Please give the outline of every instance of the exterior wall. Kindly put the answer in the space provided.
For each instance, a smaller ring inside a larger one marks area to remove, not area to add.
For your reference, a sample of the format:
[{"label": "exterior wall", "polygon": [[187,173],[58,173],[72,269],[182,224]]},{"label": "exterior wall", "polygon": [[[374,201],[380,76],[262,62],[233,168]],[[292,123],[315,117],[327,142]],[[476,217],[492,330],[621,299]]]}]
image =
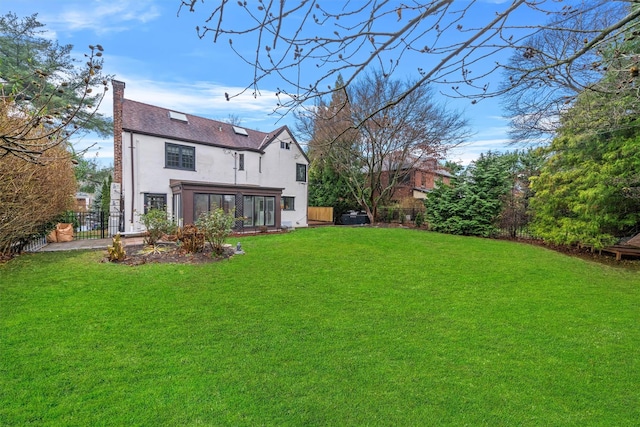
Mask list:
[{"label": "exterior wall", "polygon": [[[295,210],[282,210],[282,225],[292,227],[304,227],[308,226],[307,217],[308,195],[308,164],[307,160],[297,144],[293,143],[291,135],[286,132],[266,147],[262,165],[263,175],[261,185],[269,187],[283,187],[282,197],[295,197]],[[306,164],[307,174],[305,181],[301,182],[296,181],[296,164]],[[290,150],[281,148],[281,142],[289,143]]]},{"label": "exterior wall", "polygon": [[[307,161],[297,145],[292,143],[289,150],[281,150],[279,141],[274,142],[266,148],[264,154],[258,152],[233,150],[126,132],[122,132],[123,193],[125,202],[125,231],[141,231],[143,227],[139,221],[139,215],[144,213],[144,193],[166,194],[168,214],[173,215],[171,180],[243,186],[252,186],[282,188],[282,195],[295,197],[295,211],[284,211],[275,217],[281,219],[283,225],[306,227],[307,189],[306,183],[296,183],[296,162],[307,165]],[[165,168],[165,146],[166,142],[187,146],[195,147],[195,171]],[[240,154],[244,154],[244,171],[238,170]],[[291,141],[291,135],[285,134],[282,138]],[[185,224],[191,222],[192,218],[184,217]],[[183,199],[183,206],[190,201]],[[279,203],[275,209],[279,213]]]},{"label": "exterior wall", "polygon": [[[400,183],[395,186],[392,197],[395,200],[399,201],[407,198],[422,199],[426,198],[425,190],[430,190],[435,188],[439,179],[442,179],[444,184],[450,184],[450,177],[441,175],[433,171],[417,169],[413,169],[410,173],[406,182]],[[388,179],[388,174],[386,171],[383,175],[384,179]],[[423,191],[416,190],[418,189],[423,190]]]}]

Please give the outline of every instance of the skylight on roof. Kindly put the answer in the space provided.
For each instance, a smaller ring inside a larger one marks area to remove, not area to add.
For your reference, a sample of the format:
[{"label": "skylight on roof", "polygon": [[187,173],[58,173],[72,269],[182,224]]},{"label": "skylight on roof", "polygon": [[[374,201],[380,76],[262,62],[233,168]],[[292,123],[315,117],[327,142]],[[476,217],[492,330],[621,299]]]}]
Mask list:
[{"label": "skylight on roof", "polygon": [[247,131],[243,128],[238,127],[234,126],[233,125],[233,129],[235,133],[241,135],[248,136],[248,135]]},{"label": "skylight on roof", "polygon": [[173,111],[169,111],[169,116],[172,120],[173,119],[181,121],[189,123],[188,122],[188,120],[185,114]]}]

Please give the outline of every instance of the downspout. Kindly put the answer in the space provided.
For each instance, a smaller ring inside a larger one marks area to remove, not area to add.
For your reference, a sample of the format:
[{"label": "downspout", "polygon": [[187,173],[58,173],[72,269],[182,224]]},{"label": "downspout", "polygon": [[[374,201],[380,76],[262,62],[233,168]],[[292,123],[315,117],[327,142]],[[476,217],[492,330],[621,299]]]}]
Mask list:
[{"label": "downspout", "polygon": [[236,152],[234,152],[234,185],[237,185],[237,157],[238,153]]},{"label": "downspout", "polygon": [[133,136],[133,132],[130,132],[130,148],[131,170],[131,208],[130,217],[131,231],[133,231],[134,217],[134,212],[135,190],[135,184],[134,177],[135,179],[134,166],[134,157]]}]

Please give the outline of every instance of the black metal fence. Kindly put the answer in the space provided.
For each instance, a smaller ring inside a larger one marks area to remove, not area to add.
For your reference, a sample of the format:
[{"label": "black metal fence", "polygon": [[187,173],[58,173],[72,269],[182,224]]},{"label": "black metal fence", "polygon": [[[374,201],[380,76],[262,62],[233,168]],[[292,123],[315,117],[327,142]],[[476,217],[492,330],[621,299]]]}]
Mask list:
[{"label": "black metal fence", "polygon": [[395,207],[379,207],[377,214],[376,221],[381,222],[390,223],[392,222],[407,223],[415,221],[415,219],[418,213],[422,213],[424,215],[425,211],[424,207],[405,208]]},{"label": "black metal fence", "polygon": [[107,214],[100,212],[74,212],[73,217],[67,219],[73,225],[74,231],[73,236],[74,240],[79,240],[102,239],[111,237],[120,232],[124,231],[124,213]]},{"label": "black metal fence", "polygon": [[[73,228],[73,240],[103,239],[111,237],[124,230],[124,214],[118,213],[109,215],[104,213],[84,212],[74,212],[66,215],[64,221],[71,224]],[[48,236],[52,231],[43,226],[41,232],[15,242],[8,248],[8,253],[36,252],[48,243]]]}]

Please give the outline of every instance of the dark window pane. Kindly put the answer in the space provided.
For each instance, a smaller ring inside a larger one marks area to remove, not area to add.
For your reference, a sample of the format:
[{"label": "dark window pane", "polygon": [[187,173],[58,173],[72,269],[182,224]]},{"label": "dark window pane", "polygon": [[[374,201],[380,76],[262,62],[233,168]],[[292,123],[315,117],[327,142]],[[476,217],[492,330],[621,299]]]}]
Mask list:
[{"label": "dark window pane", "polygon": [[243,208],[244,216],[247,219],[243,222],[245,226],[252,226],[254,225],[253,218],[253,197],[251,196],[244,196],[243,204]]},{"label": "dark window pane", "polygon": [[203,213],[208,211],[209,202],[209,198],[207,194],[194,194],[194,221]]},{"label": "dark window pane", "polygon": [[175,146],[168,145],[167,148],[167,158],[166,162],[168,167],[179,167],[180,161],[180,152],[179,147]]},{"label": "dark window pane", "polygon": [[306,182],[306,165],[302,164],[296,164],[296,181],[302,182]]},{"label": "dark window pane", "polygon": [[182,146],[174,144],[170,144],[166,143],[166,167],[191,170],[195,170],[195,147]]},{"label": "dark window pane", "polygon": [[274,226],[275,224],[275,197],[265,197],[265,204],[266,202],[265,211],[265,217],[266,215],[265,225],[270,226]]},{"label": "dark window pane", "polygon": [[151,209],[155,209],[166,210],[166,194],[161,194],[145,193],[144,198],[144,213],[147,213]]},{"label": "dark window pane", "polygon": [[295,198],[293,197],[283,196],[281,199],[281,209],[284,210],[295,210],[295,203],[294,205]]}]

